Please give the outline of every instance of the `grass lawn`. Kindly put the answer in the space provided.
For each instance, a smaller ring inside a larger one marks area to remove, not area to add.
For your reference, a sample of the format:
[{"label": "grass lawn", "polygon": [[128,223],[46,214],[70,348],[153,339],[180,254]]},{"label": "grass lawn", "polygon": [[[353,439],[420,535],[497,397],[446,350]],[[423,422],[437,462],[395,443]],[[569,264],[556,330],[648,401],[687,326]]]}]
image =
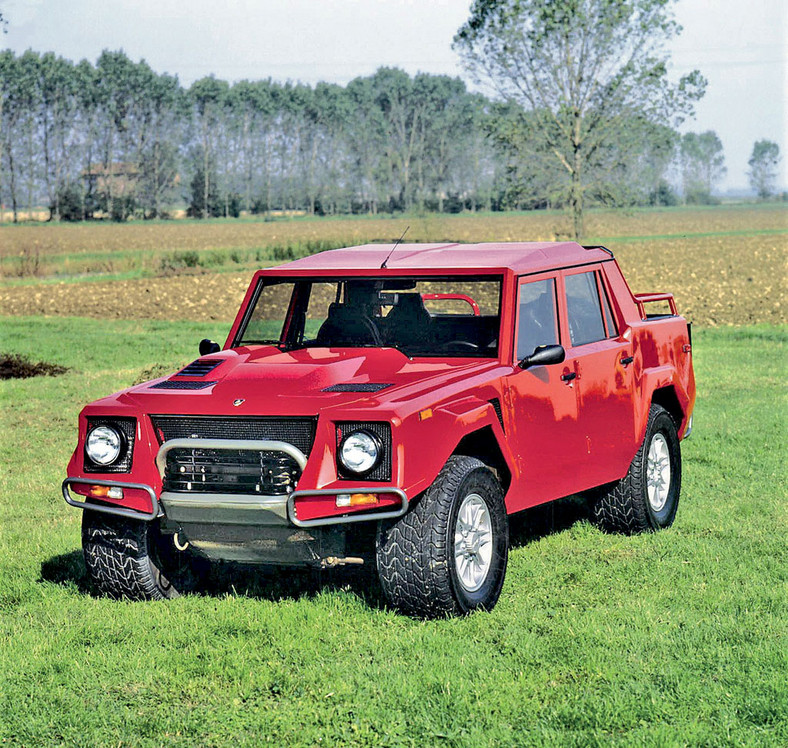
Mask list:
[{"label": "grass lawn", "polygon": [[227,328],[210,324],[2,317],[0,349],[72,367],[66,376],[0,382],[0,745],[325,745],[329,746],[670,745],[788,745],[788,606],[787,563],[785,330],[765,326],[694,331],[699,396],[693,437],[684,444],[684,486],[677,521],[669,531],[641,537],[606,536],[589,525],[578,502],[562,502],[513,519],[510,567],[500,602],[492,613],[438,622],[414,621],[386,610],[361,576],[336,573],[319,578],[296,572],[215,574],[207,594],[164,603],[127,603],[95,598],[88,587],[80,550],[80,512],[65,505],[58,489],[76,439],[76,416],[83,403],[131,384],[153,364],[180,365],[195,358],[200,337],[222,340]]}]

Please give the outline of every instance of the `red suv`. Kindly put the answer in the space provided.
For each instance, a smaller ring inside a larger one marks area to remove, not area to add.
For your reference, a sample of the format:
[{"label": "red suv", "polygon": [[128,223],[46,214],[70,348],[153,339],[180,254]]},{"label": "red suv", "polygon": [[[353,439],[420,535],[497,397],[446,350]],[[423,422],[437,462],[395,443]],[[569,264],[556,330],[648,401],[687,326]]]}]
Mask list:
[{"label": "red suv", "polygon": [[[398,610],[420,616],[458,614],[495,605],[503,585],[508,553],[508,515],[567,495],[587,492],[596,524],[607,530],[628,533],[656,530],[672,524],[678,504],[681,474],[680,440],[690,434],[695,393],[689,326],[669,294],[632,295],[610,250],[565,243],[367,245],[326,252],[256,273],[223,347],[202,340],[199,358],[174,375],[139,385],[90,404],[79,415],[79,441],[62,488],[68,503],[83,508],[83,546],[88,571],[101,592],[137,599],[172,597],[191,588],[208,559],[289,566],[375,565],[385,596]],[[661,313],[646,314],[650,303],[662,302]]]}]

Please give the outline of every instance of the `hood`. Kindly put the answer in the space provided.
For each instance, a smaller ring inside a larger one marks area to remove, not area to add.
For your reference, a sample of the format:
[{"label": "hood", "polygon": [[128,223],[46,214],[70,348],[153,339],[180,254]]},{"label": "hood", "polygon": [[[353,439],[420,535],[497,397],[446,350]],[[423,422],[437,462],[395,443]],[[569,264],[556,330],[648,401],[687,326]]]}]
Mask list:
[{"label": "hood", "polygon": [[453,359],[410,359],[394,348],[346,349],[311,348],[284,352],[272,347],[255,347],[223,351],[203,357],[168,378],[150,381],[118,394],[118,400],[150,413],[168,413],[312,415],[331,407],[377,407],[394,404],[432,394],[435,399],[444,399],[436,390],[498,368],[498,360],[461,358]]}]

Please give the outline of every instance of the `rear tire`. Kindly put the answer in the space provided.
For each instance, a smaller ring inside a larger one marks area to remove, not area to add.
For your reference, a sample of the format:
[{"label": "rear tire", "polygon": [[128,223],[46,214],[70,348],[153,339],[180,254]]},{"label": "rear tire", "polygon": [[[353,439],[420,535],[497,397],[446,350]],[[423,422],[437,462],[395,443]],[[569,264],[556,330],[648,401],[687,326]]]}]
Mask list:
[{"label": "rear tire", "polygon": [[592,520],[600,528],[609,532],[632,534],[654,531],[668,527],[673,523],[678,506],[681,482],[681,454],[676,425],[667,411],[659,405],[651,405],[644,439],[624,478],[600,489],[592,504]]},{"label": "rear tire", "polygon": [[491,610],[497,602],[504,580],[508,557],[508,522],[501,485],[489,467],[473,457],[451,456],[434,482],[402,518],[380,523],[376,543],[377,569],[382,590],[389,603],[405,614],[427,618],[466,614],[478,609]]},{"label": "rear tire", "polygon": [[208,571],[208,562],[189,550],[179,552],[174,545],[174,536],[161,533],[157,521],[148,522],[85,510],[83,515],[82,530],[83,555],[90,578],[101,593],[115,599],[146,600],[171,599],[196,589]]}]

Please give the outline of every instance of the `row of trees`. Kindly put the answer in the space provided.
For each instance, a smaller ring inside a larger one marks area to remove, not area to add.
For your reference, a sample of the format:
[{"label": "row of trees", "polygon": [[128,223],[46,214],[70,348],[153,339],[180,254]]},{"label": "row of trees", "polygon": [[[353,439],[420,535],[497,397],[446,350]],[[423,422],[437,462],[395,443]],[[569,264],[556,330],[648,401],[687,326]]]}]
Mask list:
[{"label": "row of trees", "polygon": [[[209,76],[184,89],[175,77],[156,73],[144,62],[133,62],[122,52],[104,52],[94,65],[30,51],[18,56],[0,51],[0,199],[15,215],[46,204],[54,219],[76,220],[101,215],[158,217],[185,200],[191,215],[202,217],[284,209],[333,214],[418,209],[439,210],[559,207],[587,204],[672,204],[678,201],[674,183],[687,201],[706,202],[724,171],[723,147],[714,132],[679,136],[672,125],[638,115],[631,106],[615,116],[615,142],[604,131],[581,143],[575,154],[563,118],[550,124],[550,106],[526,106],[509,96],[498,102],[468,91],[461,79],[384,69],[343,86],[322,83],[313,87],[267,80],[230,84]],[[583,116],[595,117],[592,107]]]},{"label": "row of trees", "polygon": [[76,64],[50,53],[42,55],[29,51],[16,58],[11,52],[0,52],[0,197],[14,212],[46,202],[55,218],[90,217],[99,211],[123,218],[135,211],[154,218],[185,195],[194,216],[235,215],[241,210],[297,209],[328,213],[428,208],[444,210],[461,195],[463,204],[493,206],[497,159],[484,131],[492,104],[484,97],[469,92],[459,78],[421,74],[411,77],[399,69],[384,69],[343,86],[321,83],[314,87],[264,81],[228,83],[209,76],[184,89],[173,76],[156,74],[145,62],[133,62],[122,52],[104,52],[94,66],[84,61]]}]

